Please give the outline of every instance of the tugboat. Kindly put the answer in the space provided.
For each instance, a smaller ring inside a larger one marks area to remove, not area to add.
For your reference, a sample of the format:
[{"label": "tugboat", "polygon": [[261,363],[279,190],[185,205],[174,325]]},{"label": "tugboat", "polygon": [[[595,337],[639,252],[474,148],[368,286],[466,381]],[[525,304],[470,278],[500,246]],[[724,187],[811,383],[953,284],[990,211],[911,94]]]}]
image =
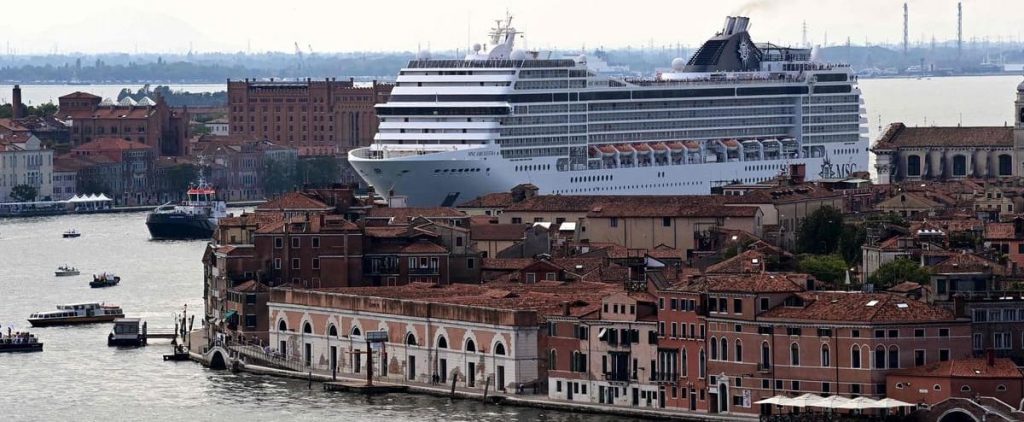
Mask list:
[{"label": "tugboat", "polygon": [[200,179],[198,184],[190,186],[187,192],[185,201],[177,205],[169,203],[159,206],[147,216],[146,224],[153,239],[206,239],[211,238],[217,226],[218,220],[227,215],[225,202],[216,200],[216,192],[214,188],[206,183],[200,173]]},{"label": "tugboat", "polygon": [[74,276],[79,275],[80,271],[76,268],[65,265],[59,267],[55,272],[55,276],[59,277]]},{"label": "tugboat", "polygon": [[94,288],[98,288],[114,286],[120,283],[120,277],[115,275],[111,273],[104,273],[98,276],[94,275],[93,280],[89,283],[90,287]]},{"label": "tugboat", "polygon": [[62,238],[77,238],[81,236],[81,233],[74,229],[70,229],[72,230],[65,231],[62,236],[64,237]]},{"label": "tugboat", "polygon": [[105,322],[110,322],[118,318],[123,318],[124,314],[122,310],[119,306],[96,303],[79,303],[75,304],[57,305],[57,311],[50,311],[31,314],[28,320],[31,325],[35,327],[41,327],[59,325],[83,324]]},{"label": "tugboat", "polygon": [[36,337],[28,332],[16,332],[12,333],[10,328],[8,328],[8,334],[5,336],[0,332],[0,353],[29,352],[41,352],[43,349],[43,343],[38,341]]},{"label": "tugboat", "polygon": [[145,346],[147,343],[147,324],[136,318],[123,318],[114,320],[114,326],[112,331],[108,336],[107,340],[108,346]]}]

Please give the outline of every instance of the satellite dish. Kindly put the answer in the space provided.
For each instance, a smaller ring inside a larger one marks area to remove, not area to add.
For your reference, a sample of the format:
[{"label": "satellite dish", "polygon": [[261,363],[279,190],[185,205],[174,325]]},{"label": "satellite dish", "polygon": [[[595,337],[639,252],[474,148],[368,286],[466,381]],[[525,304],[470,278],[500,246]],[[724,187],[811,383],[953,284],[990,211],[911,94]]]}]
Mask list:
[{"label": "satellite dish", "polygon": [[677,58],[672,59],[671,66],[674,71],[682,71],[687,62],[681,58]]}]

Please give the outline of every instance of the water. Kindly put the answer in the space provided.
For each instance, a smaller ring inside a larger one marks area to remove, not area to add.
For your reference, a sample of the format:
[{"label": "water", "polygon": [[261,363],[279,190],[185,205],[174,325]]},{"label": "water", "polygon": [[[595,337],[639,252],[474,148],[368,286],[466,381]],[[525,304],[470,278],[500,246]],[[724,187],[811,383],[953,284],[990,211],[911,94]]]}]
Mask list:
[{"label": "water", "polygon": [[[107,348],[106,340],[111,324],[99,324],[86,326],[31,328],[45,344],[43,353],[0,355],[0,420],[199,420],[312,420],[387,421],[405,420],[470,421],[610,421],[619,419],[524,408],[491,406],[472,401],[403,394],[370,397],[341,393],[327,393],[316,383],[310,391],[305,382],[206,369],[192,362],[164,362],[161,355],[170,351],[169,340],[152,340],[147,348]],[[127,316],[145,318],[151,328],[172,328],[172,315],[187,303],[191,312],[201,310],[203,241],[156,242],[148,239],[144,213],[88,215],[0,220],[0,323],[5,328],[13,322],[16,330],[29,327],[25,317],[34,312],[53,309],[56,304],[89,301],[103,301],[123,306]],[[103,289],[88,288],[91,273],[113,271],[122,277],[121,285]],[[79,267],[82,276],[57,278],[52,273],[62,263]],[[63,239],[60,233],[73,227],[84,234],[79,239]]]},{"label": "water", "polygon": [[[130,88],[133,92],[143,87],[144,83],[132,84],[131,83],[117,84],[64,85],[60,84],[46,85],[21,85],[23,103],[27,105],[39,105],[47,102],[58,103],[58,98],[76,91],[87,92],[105,98],[110,98],[116,100],[118,93],[124,88]],[[167,85],[174,91],[185,91],[195,93],[226,91],[226,84],[178,84],[154,83],[150,86]],[[13,85],[0,84],[0,104],[9,103],[11,99]]]}]

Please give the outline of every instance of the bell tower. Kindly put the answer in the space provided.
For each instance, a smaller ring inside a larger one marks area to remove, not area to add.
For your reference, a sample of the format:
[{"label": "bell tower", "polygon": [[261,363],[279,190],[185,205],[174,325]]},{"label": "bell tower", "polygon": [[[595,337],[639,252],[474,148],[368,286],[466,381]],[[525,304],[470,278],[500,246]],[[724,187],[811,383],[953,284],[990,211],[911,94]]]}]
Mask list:
[{"label": "bell tower", "polygon": [[1016,99],[1014,105],[1014,157],[1015,161],[1013,169],[1013,175],[1018,177],[1024,175],[1024,145],[1024,80],[1017,86]]}]

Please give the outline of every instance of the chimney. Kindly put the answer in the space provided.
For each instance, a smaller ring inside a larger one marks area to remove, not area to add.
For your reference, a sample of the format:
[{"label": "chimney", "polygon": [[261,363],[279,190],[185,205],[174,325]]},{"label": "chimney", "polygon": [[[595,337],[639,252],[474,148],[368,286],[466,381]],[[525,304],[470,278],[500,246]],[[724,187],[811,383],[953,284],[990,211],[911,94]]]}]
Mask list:
[{"label": "chimney", "polygon": [[14,85],[12,92],[12,118],[17,119],[25,117],[22,113],[22,104],[21,89],[19,85]]}]

